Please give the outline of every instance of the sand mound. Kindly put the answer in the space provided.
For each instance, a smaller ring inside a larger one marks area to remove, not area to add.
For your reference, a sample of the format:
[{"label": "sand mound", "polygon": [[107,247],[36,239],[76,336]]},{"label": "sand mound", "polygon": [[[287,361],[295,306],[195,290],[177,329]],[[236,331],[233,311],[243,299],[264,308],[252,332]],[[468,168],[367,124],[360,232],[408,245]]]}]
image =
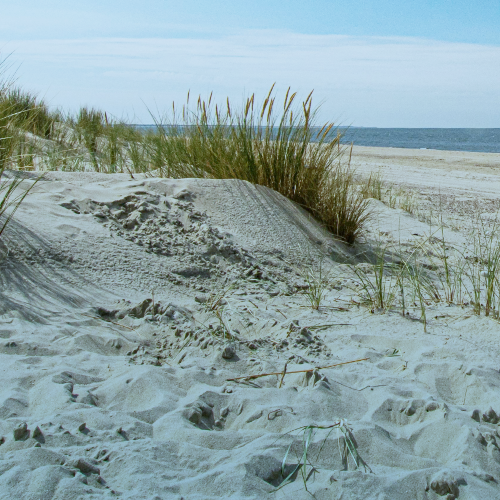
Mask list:
[{"label": "sand mound", "polygon": [[[300,272],[326,254],[334,270],[344,269],[340,263],[365,247],[348,248],[330,238],[302,209],[272,191],[240,181],[137,179],[124,175],[49,173],[25,202],[1,242],[0,341],[0,499],[126,498],[139,499],[311,498],[304,485],[299,464],[304,451],[304,427],[342,425],[342,430],[317,428],[308,442],[307,488],[318,499],[378,499],[497,498],[500,478],[500,377],[498,369],[498,323],[486,318],[469,317],[459,306],[431,306],[427,334],[415,314],[406,320],[398,313],[375,314],[351,301],[355,290],[339,273],[326,293],[319,311],[309,308]],[[399,236],[405,243],[419,237],[426,227],[410,216],[373,203],[380,216],[369,228],[368,239]],[[254,374],[284,372],[288,373],[245,380],[227,380]],[[364,358],[362,362],[318,370],[311,369]],[[277,489],[289,475],[290,484]]]}]

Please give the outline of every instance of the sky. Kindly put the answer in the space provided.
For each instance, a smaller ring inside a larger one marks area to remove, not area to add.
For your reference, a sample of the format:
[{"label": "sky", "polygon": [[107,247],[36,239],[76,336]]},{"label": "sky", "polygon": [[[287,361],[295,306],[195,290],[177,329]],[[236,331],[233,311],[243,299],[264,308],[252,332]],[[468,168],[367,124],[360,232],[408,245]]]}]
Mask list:
[{"label": "sky", "polygon": [[343,125],[387,127],[500,127],[500,0],[350,0],[290,0],[286,1],[264,0],[145,0],[141,2],[124,0],[72,2],[56,0],[17,0],[3,5],[0,20],[0,59],[6,59],[10,74],[15,73],[18,85],[43,97],[52,106],[73,112],[83,105],[100,108],[115,116],[137,123],[152,123],[151,113],[158,115],[185,102],[187,92],[207,98],[212,90],[215,101],[224,102],[229,95],[234,108],[252,93],[262,101],[274,82],[278,99],[290,87],[303,99],[314,89],[313,104],[320,105],[318,119]]}]

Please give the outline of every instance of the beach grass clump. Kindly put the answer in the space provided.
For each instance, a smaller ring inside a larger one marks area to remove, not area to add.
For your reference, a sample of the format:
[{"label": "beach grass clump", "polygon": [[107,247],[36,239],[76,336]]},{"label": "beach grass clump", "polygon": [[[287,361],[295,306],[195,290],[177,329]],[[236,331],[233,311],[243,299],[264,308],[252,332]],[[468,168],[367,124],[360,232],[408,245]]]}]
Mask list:
[{"label": "beach grass clump", "polygon": [[480,315],[483,309],[485,315],[500,318],[500,242],[498,238],[499,223],[498,216],[492,220],[485,220],[478,216],[474,222],[469,251],[466,256],[466,274],[469,279],[471,287],[470,295],[475,314]]},{"label": "beach grass clump", "polygon": [[0,100],[0,169],[3,171],[10,163],[20,143],[20,132],[14,127],[12,127],[12,113],[10,107],[5,101]]},{"label": "beach grass clump", "polygon": [[[17,127],[13,127],[13,122],[16,117],[16,113],[13,108],[11,102],[6,98],[13,82],[3,79],[0,82],[0,170],[3,173],[14,154],[19,143],[20,133]],[[2,65],[0,61],[0,70]]]},{"label": "beach grass clump", "polygon": [[9,109],[11,126],[16,128],[22,131],[29,132],[36,136],[46,139],[51,139],[56,122],[61,120],[60,113],[50,111],[47,105],[44,101],[34,94],[17,87],[8,86],[3,93],[0,93],[0,99],[5,107]]},{"label": "beach grass clump", "polygon": [[31,93],[14,86],[14,81],[4,77],[2,70],[2,62],[0,62],[0,168],[8,168],[20,170],[35,170],[35,158],[40,154],[39,143],[46,139],[53,140],[53,135],[57,122],[62,119],[60,113],[51,111],[43,100]]},{"label": "beach grass clump", "polygon": [[288,90],[282,104],[277,102],[272,87],[262,105],[256,104],[254,95],[247,99],[241,109],[234,108],[227,99],[223,106],[216,105],[211,96],[206,101],[199,98],[193,108],[188,101],[178,113],[174,104],[172,113],[163,117],[153,117],[156,130],[144,133],[129,125],[108,117],[107,113],[91,107],[83,107],[74,115],[64,115],[60,112],[51,112],[45,103],[34,95],[16,88],[10,82],[0,88],[0,118],[1,142],[0,165],[23,170],[51,170],[142,173],[159,177],[187,178],[239,179],[273,189],[303,207],[332,233],[351,245],[358,238],[369,216],[368,203],[356,187],[354,175],[349,162],[344,161],[345,147],[341,145],[341,134],[332,122],[317,126],[317,108],[312,108],[312,91],[300,105],[295,94]]},{"label": "beach grass clump", "polygon": [[272,88],[261,106],[256,105],[254,95],[247,99],[241,111],[235,110],[228,101],[220,107],[212,102],[212,96],[206,101],[199,98],[194,109],[190,107],[189,98],[179,113],[174,106],[172,115],[165,117],[154,117],[158,133],[145,137],[151,165],[163,176],[181,178],[190,177],[224,179],[239,179],[271,188],[305,208],[329,230],[349,243],[354,243],[368,217],[367,202],[354,187],[354,176],[349,163],[342,161],[345,149],[340,143],[341,135],[332,122],[316,127],[317,109],[312,109],[312,92],[300,106],[295,106],[296,94],[288,90],[282,105],[278,105]]},{"label": "beach grass clump", "polygon": [[122,172],[126,171],[128,162],[127,152],[130,141],[126,141],[132,135],[128,132],[132,129],[121,122],[112,121],[108,119],[107,114],[104,114],[106,126],[105,126],[102,140],[106,143],[102,149],[103,153],[101,157],[101,167],[109,173]]},{"label": "beach grass clump", "polygon": [[148,168],[139,168],[138,166],[141,162],[138,157],[139,152],[144,158],[145,150],[142,144],[144,137],[141,133],[129,125],[108,116],[106,112],[93,108],[83,106],[74,116],[68,116],[65,121],[65,125],[69,129],[64,142],[60,144],[60,148],[66,152],[65,158],[72,161],[81,169],[85,169],[85,163],[95,172],[112,173],[136,171],[146,172]]},{"label": "beach grass clump", "polygon": [[99,141],[103,134],[106,125],[103,111],[92,108],[82,107],[76,115],[77,116],[67,118],[68,123],[72,129],[79,143],[86,148],[90,162],[94,170],[98,172],[101,171],[101,163],[99,159]]},{"label": "beach grass clump", "polygon": [[[37,179],[27,187],[21,186],[24,179],[15,175],[7,177],[6,172],[7,168],[12,166],[13,159],[17,160],[16,165],[18,169],[25,160],[26,156],[22,148],[22,131],[33,124],[34,115],[16,106],[12,98],[11,82],[3,80],[0,83],[0,237],[22,202],[40,178]],[[23,124],[23,129],[19,130],[19,123]]]}]

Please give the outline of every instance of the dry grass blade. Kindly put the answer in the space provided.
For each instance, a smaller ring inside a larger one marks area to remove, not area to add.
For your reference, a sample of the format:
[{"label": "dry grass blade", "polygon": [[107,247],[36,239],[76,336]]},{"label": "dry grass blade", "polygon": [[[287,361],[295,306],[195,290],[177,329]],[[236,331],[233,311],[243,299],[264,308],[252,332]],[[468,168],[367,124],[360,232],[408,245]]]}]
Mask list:
[{"label": "dry grass blade", "polygon": [[[331,368],[348,364],[355,363],[371,359],[369,358],[362,358],[360,359],[354,360],[335,364],[326,366],[318,367],[313,368],[304,370],[290,371],[286,372],[287,374],[302,373],[314,372],[315,370],[319,370]],[[270,372],[272,373],[267,373],[251,375],[239,377],[229,379],[225,379],[228,381],[249,380],[257,379],[266,376],[284,376],[284,372]]]},{"label": "dry grass blade", "polygon": [[80,313],[84,316],[94,319],[99,320],[119,326],[133,331],[136,329],[107,319],[101,318],[83,313]]},{"label": "dry grass blade", "polygon": [[281,388],[287,371],[287,367],[288,363],[285,363],[284,369],[282,375],[279,386],[279,388]]}]

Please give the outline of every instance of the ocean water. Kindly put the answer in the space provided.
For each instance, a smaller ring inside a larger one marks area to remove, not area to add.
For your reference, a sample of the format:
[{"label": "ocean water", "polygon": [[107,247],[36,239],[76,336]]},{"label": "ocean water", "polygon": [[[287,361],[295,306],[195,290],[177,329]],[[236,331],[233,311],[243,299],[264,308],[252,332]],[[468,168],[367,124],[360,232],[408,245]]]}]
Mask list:
[{"label": "ocean water", "polygon": [[[386,128],[354,127],[344,128],[339,129],[345,134],[341,142],[349,144],[353,141],[355,145],[362,146],[387,147],[402,148],[481,152],[500,153],[500,128]],[[138,128],[145,131],[155,129],[155,125],[133,125]]]},{"label": "ocean water", "polygon": [[356,145],[363,146],[386,147],[462,151],[500,153],[500,128],[474,128],[470,129],[462,128],[374,128],[353,127],[346,129],[340,129],[346,132],[342,142],[348,143],[352,142]]}]

